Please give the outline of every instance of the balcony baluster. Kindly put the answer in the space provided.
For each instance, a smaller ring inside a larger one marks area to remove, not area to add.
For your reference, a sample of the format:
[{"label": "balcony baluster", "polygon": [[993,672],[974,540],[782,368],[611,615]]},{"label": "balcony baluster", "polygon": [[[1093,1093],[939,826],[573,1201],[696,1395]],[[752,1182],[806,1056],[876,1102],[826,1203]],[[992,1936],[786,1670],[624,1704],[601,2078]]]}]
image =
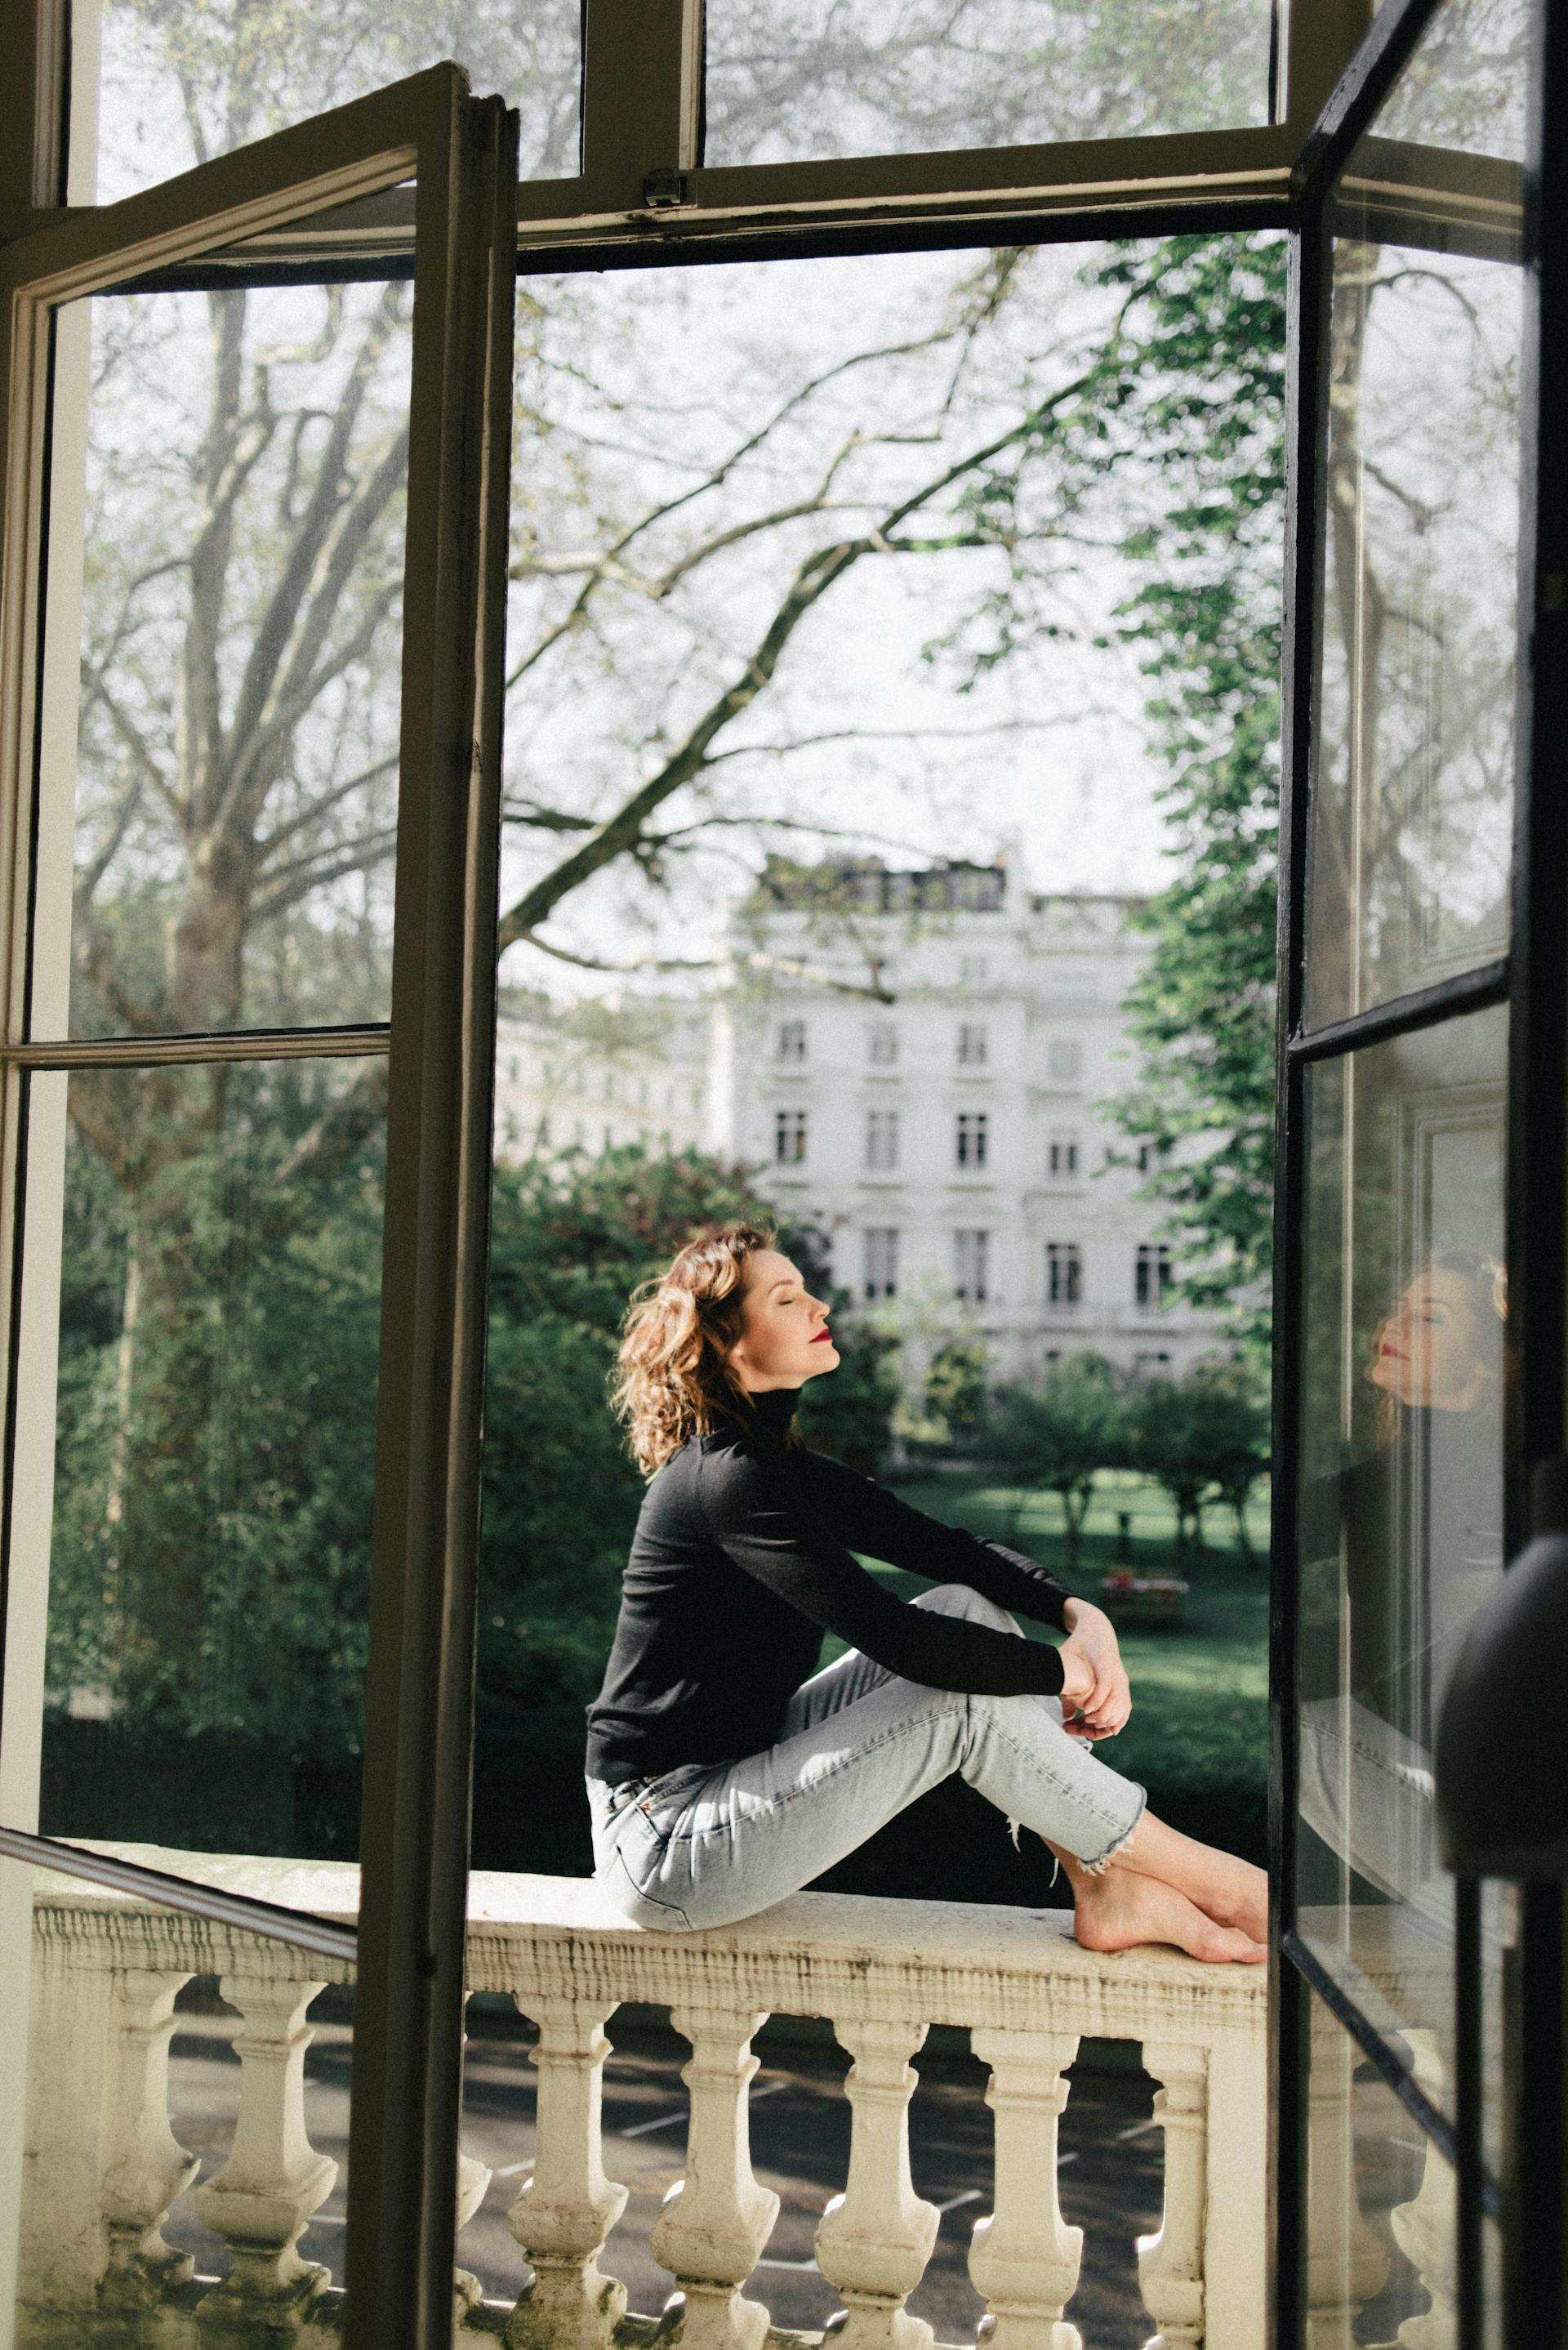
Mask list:
[{"label": "balcony baluster", "polygon": [[834,2020],[836,2036],[854,2060],[845,2085],[852,2113],[850,2164],[846,2190],[829,2202],[815,2238],[818,2266],[844,2297],[848,2317],[840,2335],[841,2350],[929,2350],[931,2327],[909,2316],[904,2304],[925,2272],[940,2224],[939,2211],[914,2193],[909,2165],[908,2106],[919,2080],[909,2060],[924,2044],[928,2025],[898,2020]]},{"label": "balcony baluster", "polygon": [[538,2025],[539,2037],[531,2059],[538,2070],[535,2169],[508,2215],[509,2229],[535,2271],[533,2285],[521,2298],[506,2329],[509,2350],[609,2350],[616,2326],[627,2309],[626,2287],[599,2271],[597,2261],[627,2201],[628,2189],[607,2178],[602,2160],[602,2074],[610,2045],[603,2028],[616,2002],[518,1992],[518,2006]]},{"label": "balcony baluster", "polygon": [[667,2321],[676,2320],[684,2350],[760,2350],[770,2323],[767,2308],[743,2297],[739,2290],[763,2251],[778,2212],[779,2198],[758,2185],[752,2171],[749,2139],[749,2091],[760,2064],[750,2045],[766,2013],[692,2007],[671,2011],[672,2027],[691,2044],[692,2055],[681,2073],[691,2100],[685,2177],[669,2191],[651,2235],[653,2257],[676,2278],[678,2291],[666,2312]]}]

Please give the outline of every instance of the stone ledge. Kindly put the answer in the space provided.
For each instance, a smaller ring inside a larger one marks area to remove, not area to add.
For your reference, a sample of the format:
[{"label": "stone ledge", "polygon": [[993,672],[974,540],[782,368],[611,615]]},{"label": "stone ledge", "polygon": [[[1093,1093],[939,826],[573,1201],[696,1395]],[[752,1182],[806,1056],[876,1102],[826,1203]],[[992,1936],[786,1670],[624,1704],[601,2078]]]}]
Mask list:
[{"label": "stone ledge", "polygon": [[[470,1885],[469,1976],[472,1989],[601,2002],[693,2003],[838,2018],[893,2011],[939,2023],[1000,2029],[1075,2031],[1095,2037],[1202,2041],[1262,2033],[1268,1995],[1262,1969],[1207,1965],[1161,1945],[1113,1953],[1086,1952],[1073,1940],[1070,1911],[804,1892],[735,1927],[691,1934],[650,1933],[624,1922],[588,1879],[475,1871]],[[237,1943],[254,1950],[252,1939],[83,1881],[38,1872],[35,1904],[40,1933],[48,1939],[78,1939],[90,1919],[122,1951],[157,1947],[202,1973],[227,1967]],[[192,1852],[95,1841],[91,1849],[349,1925],[358,1912],[358,1872],[355,1865]],[[297,1978],[338,1979],[345,1970],[277,1944],[277,1956]]]}]

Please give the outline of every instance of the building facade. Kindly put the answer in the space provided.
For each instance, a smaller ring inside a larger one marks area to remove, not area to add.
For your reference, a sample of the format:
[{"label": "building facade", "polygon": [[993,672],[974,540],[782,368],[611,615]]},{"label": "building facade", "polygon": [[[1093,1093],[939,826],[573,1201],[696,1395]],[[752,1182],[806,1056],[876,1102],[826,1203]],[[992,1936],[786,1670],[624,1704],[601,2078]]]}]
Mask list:
[{"label": "building facade", "polygon": [[901,1310],[940,1330],[942,1316],[984,1341],[998,1376],[1038,1379],[1066,1354],[1091,1348],[1125,1368],[1175,1376],[1217,1344],[1217,1323],[1173,1299],[1158,1204],[1138,1197],[1150,1160],[1113,1124],[1106,1105],[1129,1087],[1135,1071],[1123,1004],[1149,949],[1130,925],[1137,900],[1124,897],[1033,894],[1016,884],[1004,863],[890,872],[877,858],[807,868],[774,860],[737,924],[736,984],[715,1014],[711,1136],[716,1148],[762,1168],[763,1187],[781,1211],[819,1221],[832,1237],[834,1279],[896,1325]]},{"label": "building facade", "polygon": [[494,1108],[495,1153],[504,1163],[578,1150],[593,1155],[630,1143],[660,1153],[708,1146],[711,1125],[709,1107],[710,1015],[706,1004],[659,998],[559,1005],[540,992],[505,991],[498,1012]]}]

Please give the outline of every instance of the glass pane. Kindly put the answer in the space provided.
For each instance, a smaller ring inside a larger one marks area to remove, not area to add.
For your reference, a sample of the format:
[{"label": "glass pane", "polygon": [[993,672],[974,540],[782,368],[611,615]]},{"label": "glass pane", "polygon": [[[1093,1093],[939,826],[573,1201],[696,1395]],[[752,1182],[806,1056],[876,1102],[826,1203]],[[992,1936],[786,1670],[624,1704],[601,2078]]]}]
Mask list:
[{"label": "glass pane", "polygon": [[[17,2337],[25,2342],[195,2338],[192,2319],[239,2350],[269,2350],[282,2338],[335,2338],[341,2323],[353,2001],[346,1964],[8,1860],[0,1865],[0,1920],[9,1994],[0,2023],[6,2078],[27,2086],[5,2105],[0,2224],[17,2242]],[[245,1890],[353,1921],[357,1871],[251,1862]]]},{"label": "glass pane", "polygon": [[959,5],[894,5],[894,0],[818,0],[788,8],[776,0],[709,0],[706,15],[706,162],[720,165],[1012,145],[1262,123],[1268,120],[1272,20],[1265,0],[959,0]]},{"label": "glass pane", "polygon": [[579,0],[539,0],[497,11],[474,0],[398,0],[394,6],[351,0],[328,11],[297,0],[258,10],[246,0],[205,0],[201,7],[171,8],[160,0],[92,0],[72,9],[74,93],[98,87],[97,185],[72,189],[73,202],[108,202],[446,59],[465,66],[476,94],[498,89],[521,113],[521,171],[528,177],[570,176],[577,171],[581,41]]},{"label": "glass pane", "polygon": [[[1311,1069],[1306,1110],[1308,1185],[1301,1488],[1301,1806],[1305,1825],[1297,1887],[1300,1929],[1379,2028],[1426,2045],[1419,2064],[1435,2102],[1452,2106],[1452,1881],[1436,1862],[1432,1833],[1431,1727],[1471,1614],[1502,1571],[1503,1121],[1506,1018],[1501,1009],[1473,1014]],[[1494,1899],[1486,1933],[1495,1955],[1498,1911]]]},{"label": "glass pane", "polygon": [[[42,1378],[58,1343],[57,1409],[28,1404],[18,1429],[18,1482],[52,1481],[54,1510],[28,1516],[14,1547],[7,1648],[7,1766],[40,1769],[43,1832],[175,1848],[174,1873],[206,1877],[223,1854],[353,1856],[358,1835],[381,1267],[385,1063],[291,1061],[258,1065],[81,1072],[33,1078],[25,1319]],[[50,1258],[63,1187],[64,1252],[57,1272]]]},{"label": "glass pane", "polygon": [[1459,136],[1506,157],[1518,146],[1519,77],[1506,69],[1508,43],[1495,19],[1453,5],[1438,13],[1404,80],[1350,158],[1330,207],[1333,224],[1325,548],[1317,751],[1309,858],[1307,1022],[1314,1026],[1477,965],[1506,949],[1512,807],[1519,444],[1518,383],[1523,315],[1518,173],[1396,143]]},{"label": "glass pane", "polygon": [[[82,584],[69,984],[71,1034],[192,1032],[383,1019],[389,1011],[411,302],[407,285],[193,294],[145,293],[98,297],[60,324],[63,345],[87,371],[85,563]],[[34,1034],[59,1035],[66,972],[50,963],[38,971]],[[66,433],[57,463],[62,513],[83,482],[80,443]],[[44,952],[63,960],[64,937],[40,922]],[[57,627],[76,629],[70,597],[59,598]]]},{"label": "glass pane", "polygon": [[1312,2000],[1305,2232],[1307,2253],[1307,2338],[1316,2350],[1354,2350],[1400,2343],[1450,2343],[1454,2340],[1457,2205],[1454,2173],[1321,2001]]}]

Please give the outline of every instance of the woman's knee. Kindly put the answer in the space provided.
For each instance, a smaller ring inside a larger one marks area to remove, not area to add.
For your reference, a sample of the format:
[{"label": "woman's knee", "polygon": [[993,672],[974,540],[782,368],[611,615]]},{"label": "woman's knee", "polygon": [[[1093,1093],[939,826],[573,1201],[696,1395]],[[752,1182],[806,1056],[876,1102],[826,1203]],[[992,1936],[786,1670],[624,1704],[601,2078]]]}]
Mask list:
[{"label": "woman's knee", "polygon": [[1021,1634],[1021,1628],[1014,1618],[998,1604],[963,1585],[949,1584],[938,1586],[916,1597],[911,1604],[918,1607],[981,1623],[992,1628]]}]

